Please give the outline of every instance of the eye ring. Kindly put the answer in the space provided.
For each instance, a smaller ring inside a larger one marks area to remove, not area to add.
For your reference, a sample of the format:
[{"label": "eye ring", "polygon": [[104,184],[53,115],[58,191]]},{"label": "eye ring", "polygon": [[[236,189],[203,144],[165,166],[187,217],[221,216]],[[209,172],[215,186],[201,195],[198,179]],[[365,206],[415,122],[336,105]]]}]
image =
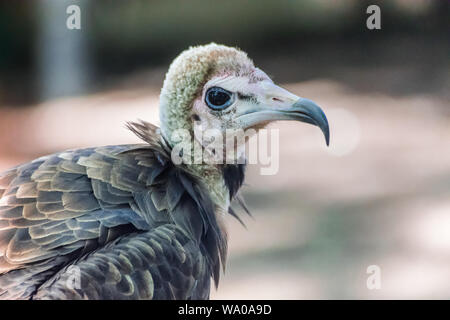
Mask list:
[{"label": "eye ring", "polygon": [[219,87],[212,87],[207,90],[207,91],[205,95],[205,102],[208,106],[210,108],[214,110],[221,110],[225,109],[231,105],[234,101],[234,97],[233,93]]}]

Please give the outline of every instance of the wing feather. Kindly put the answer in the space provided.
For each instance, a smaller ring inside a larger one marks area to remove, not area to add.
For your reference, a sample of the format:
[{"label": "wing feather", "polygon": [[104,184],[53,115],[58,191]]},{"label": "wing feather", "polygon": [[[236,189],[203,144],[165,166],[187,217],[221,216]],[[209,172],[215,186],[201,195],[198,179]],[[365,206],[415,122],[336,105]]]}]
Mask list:
[{"label": "wing feather", "polygon": [[[184,172],[172,165],[167,155],[162,154],[163,147],[157,150],[149,145],[125,145],[73,150],[41,158],[0,174],[0,298],[115,298],[208,298],[210,275],[218,280],[218,269],[218,250],[223,254],[222,239],[216,234],[218,228],[212,203]],[[65,286],[71,266],[78,266],[84,283],[82,291],[72,290],[68,292]],[[202,239],[210,239],[211,243],[205,248],[201,243]]]}]

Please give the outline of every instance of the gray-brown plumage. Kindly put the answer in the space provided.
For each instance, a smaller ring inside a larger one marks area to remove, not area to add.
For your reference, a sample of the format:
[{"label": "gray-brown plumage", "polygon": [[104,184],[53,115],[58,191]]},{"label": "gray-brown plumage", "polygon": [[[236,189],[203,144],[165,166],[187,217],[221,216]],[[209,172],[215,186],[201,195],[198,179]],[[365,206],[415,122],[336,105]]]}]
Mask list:
[{"label": "gray-brown plumage", "polygon": [[[0,209],[1,246],[5,254],[0,260],[0,267],[3,274],[0,278],[0,298],[31,298],[146,299],[150,298],[169,299],[207,298],[209,291],[209,279],[211,275],[218,277],[218,270],[213,270],[212,266],[218,263],[218,247],[223,240],[216,233],[212,205],[202,190],[193,183],[190,176],[172,165],[167,153],[152,146],[132,145],[86,149],[66,152],[39,159],[6,172],[0,178],[2,201]],[[74,273],[65,271],[74,264],[80,268],[82,290],[67,289],[67,282]],[[201,245],[203,238],[214,240],[216,248]],[[202,219],[210,220],[212,228],[205,229]]]},{"label": "gray-brown plumage", "polygon": [[[290,118],[319,125],[328,139],[328,125],[322,112],[308,100],[294,101],[297,97],[276,86],[239,50],[213,44],[188,50],[175,60],[168,72],[160,98],[161,129],[144,122],[129,124],[129,128],[143,140],[145,144],[102,147],[68,151],[43,157],[0,174],[0,299],[208,299],[211,277],[218,284],[221,265],[226,261],[226,237],[222,213],[236,215],[230,206],[244,180],[244,164],[174,164],[171,155],[174,145],[171,134],[179,127],[194,132],[193,120],[208,124],[221,122],[242,128],[257,127],[277,118],[258,115],[258,121],[254,121],[255,108],[271,104],[257,95],[258,89],[242,86],[242,79],[247,79],[249,84],[261,83],[266,93],[275,90],[279,119]],[[228,108],[235,108],[236,121],[231,121],[204,97],[212,80],[215,89],[225,76],[229,83],[223,83],[223,91],[231,95],[230,82],[239,81],[239,98]],[[238,119],[241,108],[245,117]],[[285,99],[286,109],[279,99]]]}]

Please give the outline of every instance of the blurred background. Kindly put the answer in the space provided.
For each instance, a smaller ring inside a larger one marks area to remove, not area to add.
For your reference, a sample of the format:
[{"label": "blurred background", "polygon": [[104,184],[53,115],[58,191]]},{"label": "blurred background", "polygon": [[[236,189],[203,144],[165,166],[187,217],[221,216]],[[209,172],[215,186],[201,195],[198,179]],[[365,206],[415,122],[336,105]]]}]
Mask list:
[{"label": "blurred background", "polygon": [[[125,122],[139,118],[158,124],[158,96],[166,70],[174,57],[189,46],[213,41],[241,48],[278,83],[297,94],[315,100],[327,113],[331,126],[331,147],[326,149],[319,130],[310,126],[281,122],[272,126],[280,129],[280,169],[276,176],[261,176],[258,165],[249,167],[244,195],[255,219],[246,219],[247,231],[229,217],[230,248],[227,269],[218,289],[211,294],[214,299],[383,299],[450,298],[450,2],[443,0],[364,1],[360,0],[234,0],[222,1],[70,0],[2,1],[0,8],[0,170],[64,149],[111,144],[133,143],[139,141],[123,127]],[[67,6],[77,4],[81,10],[81,30],[66,29]],[[376,3],[381,9],[381,30],[368,30],[366,7]],[[381,267],[381,290],[369,290],[366,284],[370,264]]]}]

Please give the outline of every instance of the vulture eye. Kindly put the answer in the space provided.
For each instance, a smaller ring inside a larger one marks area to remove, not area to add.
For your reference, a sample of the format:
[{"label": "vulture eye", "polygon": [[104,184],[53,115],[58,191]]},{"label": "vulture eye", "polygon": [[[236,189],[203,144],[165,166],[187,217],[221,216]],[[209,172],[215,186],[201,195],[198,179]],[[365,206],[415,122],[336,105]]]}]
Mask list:
[{"label": "vulture eye", "polygon": [[226,108],[231,105],[233,101],[232,97],[232,93],[226,90],[219,87],[212,87],[207,90],[205,97],[205,101],[206,103],[211,109],[216,110],[221,110]]}]

